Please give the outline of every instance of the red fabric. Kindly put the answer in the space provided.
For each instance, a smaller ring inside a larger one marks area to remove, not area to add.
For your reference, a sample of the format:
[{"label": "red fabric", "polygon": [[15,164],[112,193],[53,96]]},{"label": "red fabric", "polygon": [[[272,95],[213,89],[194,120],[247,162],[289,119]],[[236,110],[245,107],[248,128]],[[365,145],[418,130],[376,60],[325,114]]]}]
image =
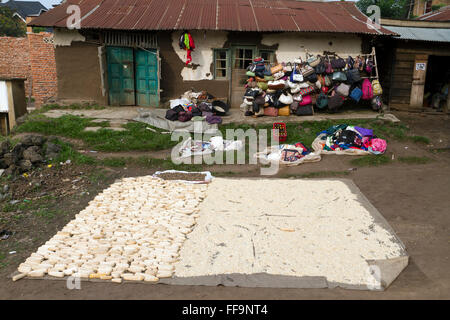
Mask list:
[{"label": "red fabric", "polygon": [[190,48],[191,50],[195,49],[195,44],[193,38],[190,33],[188,33],[189,43]]},{"label": "red fabric", "polygon": [[186,65],[188,65],[191,61],[192,63],[191,51],[193,50],[187,49],[187,56]]}]

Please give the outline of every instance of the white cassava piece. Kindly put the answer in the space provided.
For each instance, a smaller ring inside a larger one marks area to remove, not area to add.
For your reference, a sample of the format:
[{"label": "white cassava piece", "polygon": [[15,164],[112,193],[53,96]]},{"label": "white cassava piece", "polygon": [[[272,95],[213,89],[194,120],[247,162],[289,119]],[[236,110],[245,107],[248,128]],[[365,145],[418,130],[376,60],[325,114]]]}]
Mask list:
[{"label": "white cassava piece", "polygon": [[84,278],[106,280],[119,283],[123,280],[154,282],[158,282],[159,277],[172,277],[174,270],[174,264],[178,258],[180,248],[196,223],[194,213],[198,212],[197,207],[205,196],[207,184],[190,184],[179,181],[170,181],[150,176],[133,178],[125,178],[115,183],[98,195],[68,224],[27,259],[17,268],[20,273],[13,279],[18,280],[25,275],[31,277],[42,277],[46,275],[57,278],[74,275]]}]

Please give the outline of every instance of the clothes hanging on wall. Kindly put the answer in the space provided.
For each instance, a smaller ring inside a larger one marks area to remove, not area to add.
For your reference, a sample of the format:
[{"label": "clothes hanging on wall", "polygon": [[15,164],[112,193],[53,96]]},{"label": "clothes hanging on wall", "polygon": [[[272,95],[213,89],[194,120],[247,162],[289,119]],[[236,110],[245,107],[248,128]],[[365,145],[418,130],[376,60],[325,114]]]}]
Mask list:
[{"label": "clothes hanging on wall", "polygon": [[183,32],[180,38],[179,43],[180,49],[186,50],[187,54],[186,65],[187,65],[191,62],[192,62],[191,52],[195,49],[195,45],[194,40],[190,33],[188,32]]}]

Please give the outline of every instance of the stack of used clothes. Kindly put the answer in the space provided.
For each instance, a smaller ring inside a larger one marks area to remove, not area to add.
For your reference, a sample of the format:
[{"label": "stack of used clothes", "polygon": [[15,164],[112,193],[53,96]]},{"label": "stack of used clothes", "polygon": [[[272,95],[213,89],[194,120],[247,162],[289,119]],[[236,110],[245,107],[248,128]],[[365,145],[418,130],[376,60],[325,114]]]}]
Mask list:
[{"label": "stack of used clothes", "polygon": [[165,118],[171,121],[179,121],[183,122],[192,121],[205,121],[210,124],[218,124],[222,123],[221,115],[225,115],[229,107],[226,103],[219,100],[210,101],[214,99],[212,96],[205,91],[196,93],[188,90],[180,99],[175,99],[170,101],[170,108],[166,113]]},{"label": "stack of used clothes", "polygon": [[276,162],[282,165],[293,166],[301,164],[307,162],[316,162],[321,160],[320,153],[315,152],[311,152],[303,143],[299,142],[293,145],[287,144],[282,144],[275,146],[267,147],[263,152],[259,152],[255,154],[255,158],[263,160],[265,162]]},{"label": "stack of used clothes", "polygon": [[372,129],[368,129],[356,126],[352,126],[345,124],[333,126],[319,133],[319,134],[313,143],[314,150],[319,150],[323,153],[352,154],[366,154],[370,153],[375,154],[383,154],[386,150],[387,145],[386,141],[375,136]]}]

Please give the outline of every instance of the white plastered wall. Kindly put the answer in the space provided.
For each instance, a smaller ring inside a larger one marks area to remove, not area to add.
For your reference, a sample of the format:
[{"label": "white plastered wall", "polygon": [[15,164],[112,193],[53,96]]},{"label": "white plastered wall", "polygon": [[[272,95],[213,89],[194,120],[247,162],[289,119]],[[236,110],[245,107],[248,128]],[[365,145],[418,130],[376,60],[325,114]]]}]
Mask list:
[{"label": "white plastered wall", "polygon": [[[192,58],[192,64],[199,65],[195,68],[189,68],[185,66],[181,71],[181,75],[184,81],[213,80],[213,75],[210,67],[213,62],[213,48],[222,48],[227,40],[227,32],[201,31],[191,31],[191,36],[193,37],[196,48],[191,54]],[[186,50],[180,49],[179,44],[180,32],[174,32],[172,35],[172,47],[180,59],[185,64],[187,54]]]},{"label": "white plastered wall", "polygon": [[278,48],[276,51],[277,61],[282,62],[291,62],[300,56],[303,59],[305,59],[305,50],[312,54],[321,54],[325,51],[330,51],[335,52],[344,58],[350,55],[356,55],[361,53],[361,47],[362,41],[359,36],[352,34],[335,34],[313,33],[274,33],[270,34],[264,34],[261,41],[262,45],[272,46],[278,44]]},{"label": "white plastered wall", "polygon": [[85,37],[80,34],[77,30],[61,29],[55,29],[54,32],[54,38],[53,36],[55,46],[70,46],[73,41],[85,41]]}]

